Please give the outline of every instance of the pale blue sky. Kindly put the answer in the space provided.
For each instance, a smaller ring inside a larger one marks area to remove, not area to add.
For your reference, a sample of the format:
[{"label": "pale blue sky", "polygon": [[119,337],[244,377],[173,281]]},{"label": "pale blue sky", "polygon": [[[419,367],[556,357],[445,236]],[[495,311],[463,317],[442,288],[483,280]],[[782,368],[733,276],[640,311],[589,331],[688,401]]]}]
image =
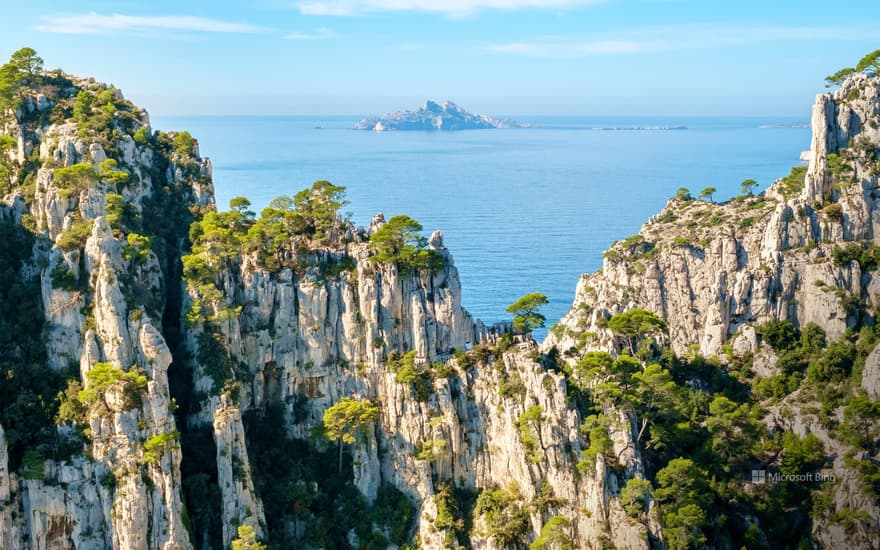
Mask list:
[{"label": "pale blue sky", "polygon": [[6,2],[0,24],[0,55],[5,56],[24,44],[35,48],[50,66],[117,84],[132,99],[155,114],[369,114],[419,106],[426,99],[452,99],[470,110],[501,115],[536,114],[645,115],[793,115],[806,117],[815,94],[823,90],[823,77],[880,46],[880,9],[876,0],[828,1],[582,0],[255,0],[248,2],[43,0]]}]

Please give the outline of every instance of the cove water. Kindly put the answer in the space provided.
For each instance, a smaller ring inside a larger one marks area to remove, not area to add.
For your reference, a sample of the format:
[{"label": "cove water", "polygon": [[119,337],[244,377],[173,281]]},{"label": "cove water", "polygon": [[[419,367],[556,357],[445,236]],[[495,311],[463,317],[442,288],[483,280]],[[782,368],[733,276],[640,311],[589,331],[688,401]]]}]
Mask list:
[{"label": "cove water", "polygon": [[[518,117],[520,121],[535,123],[536,128],[450,132],[375,132],[351,130],[358,117],[275,116],[259,117],[153,117],[153,127],[164,130],[187,130],[199,139],[201,154],[212,158],[218,207],[225,210],[232,196],[247,196],[257,213],[275,196],[294,193],[321,178],[346,187],[355,224],[366,226],[374,213],[407,214],[423,224],[426,234],[439,228],[461,274],[464,307],[487,323],[510,318],[504,309],[525,292],[546,293],[550,302],[544,311],[550,326],[570,308],[579,274],[601,268],[603,251],[614,241],[633,235],[650,216],[658,212],[679,187],[688,187],[695,196],[703,187],[716,187],[715,201],[738,195],[740,182],[751,177],[763,188],[798,164],[800,152],[809,148],[810,131],[803,120],[782,118]],[[687,129],[656,129],[681,126]]]}]

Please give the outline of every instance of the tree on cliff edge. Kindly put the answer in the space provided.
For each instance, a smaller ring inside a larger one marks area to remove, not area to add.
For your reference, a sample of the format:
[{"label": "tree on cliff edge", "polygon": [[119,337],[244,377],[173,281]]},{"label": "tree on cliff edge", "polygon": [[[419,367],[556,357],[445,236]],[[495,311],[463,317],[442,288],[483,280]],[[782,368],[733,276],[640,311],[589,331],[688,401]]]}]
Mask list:
[{"label": "tree on cliff edge", "polygon": [[357,435],[362,433],[366,426],[378,419],[379,409],[367,400],[359,400],[348,398],[343,398],[339,402],[325,410],[323,417],[324,428],[326,437],[331,440],[339,442],[339,471],[342,471],[343,444],[354,444]]},{"label": "tree on cliff edge", "polygon": [[529,334],[536,328],[544,327],[546,319],[544,315],[539,312],[540,308],[548,303],[548,299],[544,294],[538,293],[531,293],[525,295],[512,304],[507,307],[506,311],[513,314],[513,325],[515,330]]}]

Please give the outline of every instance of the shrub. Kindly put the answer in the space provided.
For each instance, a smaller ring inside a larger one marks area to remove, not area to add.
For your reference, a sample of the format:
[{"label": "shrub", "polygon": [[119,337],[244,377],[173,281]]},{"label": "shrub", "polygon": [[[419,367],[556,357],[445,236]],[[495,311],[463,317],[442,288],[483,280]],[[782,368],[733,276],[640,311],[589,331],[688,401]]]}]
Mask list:
[{"label": "shrub", "polygon": [[405,272],[428,270],[435,272],[439,271],[443,265],[443,257],[435,251],[427,249],[427,239],[420,234],[423,226],[407,216],[395,216],[369,237],[369,246],[373,254],[370,259],[374,263],[384,263],[395,264]]},{"label": "shrub", "polygon": [[92,164],[88,162],[84,162],[67,167],[55,169],[53,182],[59,189],[59,195],[66,198],[79,193],[87,189],[97,181],[97,175]]},{"label": "shrub", "polygon": [[793,348],[797,343],[800,336],[798,331],[791,321],[787,320],[773,320],[755,327],[756,332],[774,351],[779,352]]},{"label": "shrub", "polygon": [[96,363],[86,374],[88,382],[87,387],[79,393],[79,399],[85,406],[91,406],[100,400],[106,407],[105,394],[110,388],[118,384],[122,387],[126,399],[125,404],[128,409],[134,408],[141,405],[141,393],[147,389],[147,377],[137,371],[123,371],[108,363]]},{"label": "shrub", "polygon": [[569,533],[571,526],[571,521],[562,516],[553,516],[543,525],[539,538],[534,541],[530,546],[530,550],[572,550],[575,548]]},{"label": "shrub", "polygon": [[647,506],[651,496],[651,484],[649,480],[638,478],[630,478],[621,491],[620,499],[624,509],[631,517],[637,517],[647,510]]},{"label": "shrub", "polygon": [[59,261],[52,270],[51,273],[52,287],[70,292],[79,289],[78,279],[74,273],[70,270],[64,261]]},{"label": "shrub", "polygon": [[781,179],[783,197],[787,199],[792,198],[798,194],[803,189],[804,185],[807,168],[807,166],[796,166],[791,169],[790,174]]},{"label": "shrub", "polygon": [[849,243],[842,247],[836,245],[832,252],[832,257],[835,264],[839,267],[847,267],[853,260],[858,263],[862,271],[872,271],[877,270],[880,265],[880,247],[871,243],[863,244],[854,242]]},{"label": "shrub", "polygon": [[164,453],[177,448],[180,437],[179,431],[173,431],[156,435],[149,438],[144,444],[144,456],[143,460],[145,464],[154,464],[158,463]]},{"label": "shrub", "polygon": [[487,535],[495,539],[496,544],[501,548],[506,548],[513,545],[519,545],[523,543],[530,529],[529,515],[522,505],[518,489],[514,486],[508,489],[492,488],[483,490],[479,495],[476,502],[475,510],[484,520],[487,530]]},{"label": "shrub", "polygon": [[84,220],[81,218],[75,218],[72,224],[67,230],[60,234],[55,243],[57,247],[66,252],[68,252],[82,248],[90,235],[92,230],[92,220]]},{"label": "shrub", "polygon": [[127,236],[127,245],[123,248],[122,255],[125,260],[130,261],[135,261],[142,264],[145,263],[149,256],[152,244],[152,238],[134,233],[129,233]]}]

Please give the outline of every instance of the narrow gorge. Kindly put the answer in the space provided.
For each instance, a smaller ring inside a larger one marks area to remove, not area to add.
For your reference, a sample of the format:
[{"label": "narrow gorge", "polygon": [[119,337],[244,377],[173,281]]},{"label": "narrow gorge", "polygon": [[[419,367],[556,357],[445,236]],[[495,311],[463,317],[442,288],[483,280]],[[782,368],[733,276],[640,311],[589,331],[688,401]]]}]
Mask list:
[{"label": "narrow gorge", "polygon": [[273,201],[257,215],[246,198],[235,198],[224,212],[215,205],[211,163],[190,133],[154,131],[147,113],[112,86],[11,59],[6,73],[16,76],[0,93],[0,518],[0,548],[118,550],[259,548],[260,540],[271,548],[451,549],[880,548],[880,194],[880,76],[854,73],[813,105],[811,160],[757,195],[745,181],[742,195],[721,203],[693,199],[684,189],[634,235],[608,248],[601,271],[581,277],[572,309],[540,343],[508,322],[487,326],[464,310],[458,270],[439,230],[426,236],[417,220],[377,215],[363,228],[344,216],[345,189],[325,180]]}]

